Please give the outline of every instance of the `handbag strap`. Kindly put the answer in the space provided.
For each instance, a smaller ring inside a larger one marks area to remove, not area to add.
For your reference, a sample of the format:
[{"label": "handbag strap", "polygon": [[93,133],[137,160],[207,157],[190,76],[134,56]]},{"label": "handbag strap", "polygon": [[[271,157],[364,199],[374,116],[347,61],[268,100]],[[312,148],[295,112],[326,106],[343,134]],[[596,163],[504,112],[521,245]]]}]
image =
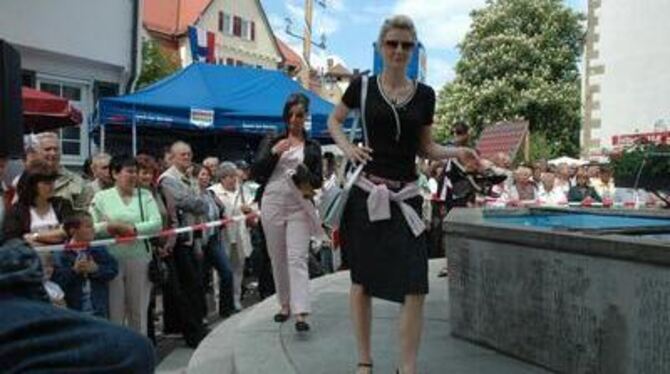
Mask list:
[{"label": "handbag strap", "polygon": [[369,145],[366,122],[365,118],[367,95],[368,91],[369,79],[367,75],[363,75],[361,79],[360,106],[357,117],[353,123],[349,133],[349,142],[354,143],[356,138],[356,134],[359,125],[361,126],[363,135],[363,140],[365,145],[368,146]]},{"label": "handbag strap", "polygon": [[[139,186],[137,187],[138,201],[138,202],[140,210],[141,222],[144,222],[145,218],[144,217],[144,211],[142,201],[142,192]],[[146,252],[152,254],[153,257],[154,253],[151,249],[147,240],[143,240]]]},{"label": "handbag strap", "polygon": [[[369,143],[366,120],[365,118],[369,79],[368,75],[361,75],[360,107],[357,113],[357,117],[351,127],[349,134],[349,140],[351,144],[355,143],[357,130],[359,125],[361,126],[364,144],[369,147]],[[358,175],[362,169],[363,165],[355,165],[350,161],[342,163],[340,177],[345,178],[347,171],[353,169],[359,171],[354,174]],[[352,169],[348,169],[350,165]]]}]

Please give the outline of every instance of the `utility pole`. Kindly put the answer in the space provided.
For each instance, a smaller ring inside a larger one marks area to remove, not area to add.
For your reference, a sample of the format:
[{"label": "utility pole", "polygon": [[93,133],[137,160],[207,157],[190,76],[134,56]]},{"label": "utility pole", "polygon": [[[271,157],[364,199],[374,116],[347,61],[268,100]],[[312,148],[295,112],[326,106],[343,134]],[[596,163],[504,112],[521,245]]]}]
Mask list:
[{"label": "utility pole", "polygon": [[306,69],[302,72],[302,80],[303,86],[307,89],[309,89],[311,65],[310,61],[311,51],[312,30],[313,4],[313,0],[305,0],[305,17],[304,21],[305,23],[303,33],[303,57],[305,61],[306,65]]},{"label": "utility pole", "polygon": [[[295,33],[291,30],[292,22],[291,18],[286,18],[286,34],[299,39],[303,40],[303,56],[306,66],[306,68],[302,70],[300,75],[302,83],[305,88],[309,89],[310,75],[311,66],[310,59],[312,45],[322,49],[326,49],[325,39],[325,35],[321,35],[321,42],[317,44],[312,41],[312,20],[313,16],[314,0],[305,0],[304,26],[302,35]],[[316,0],[317,5],[326,8],[326,0]]]}]

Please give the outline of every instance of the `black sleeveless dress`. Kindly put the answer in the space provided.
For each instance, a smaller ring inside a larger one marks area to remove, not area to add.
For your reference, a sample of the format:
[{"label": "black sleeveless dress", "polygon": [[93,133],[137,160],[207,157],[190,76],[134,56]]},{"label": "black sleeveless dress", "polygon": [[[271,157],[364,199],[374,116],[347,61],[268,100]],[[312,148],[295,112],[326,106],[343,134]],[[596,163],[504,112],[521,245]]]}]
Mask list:
[{"label": "black sleeveless dress", "polygon": [[[340,232],[342,248],[348,258],[353,283],[361,285],[369,296],[402,303],[406,294],[428,294],[428,245],[426,232],[415,237],[408,225],[398,204],[391,202],[391,219],[382,221],[370,222],[367,209],[368,193],[355,186],[351,192],[344,211]],[[366,165],[363,172],[390,180],[411,183],[418,179],[415,161],[420,142],[420,133],[423,126],[430,126],[433,121],[435,102],[435,92],[428,86],[418,83],[412,96],[403,103],[395,105],[383,95],[379,88],[379,78],[373,75],[369,80],[365,114],[369,144],[373,151],[373,160]],[[350,109],[360,108],[361,80],[353,80],[341,101]],[[422,197],[418,196],[406,201],[421,216]]]}]

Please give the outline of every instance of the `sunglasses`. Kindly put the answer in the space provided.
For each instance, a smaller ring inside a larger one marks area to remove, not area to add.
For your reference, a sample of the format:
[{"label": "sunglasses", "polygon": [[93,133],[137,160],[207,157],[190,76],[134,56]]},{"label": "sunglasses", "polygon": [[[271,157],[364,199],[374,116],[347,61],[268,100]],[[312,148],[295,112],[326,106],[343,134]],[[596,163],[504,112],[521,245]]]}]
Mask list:
[{"label": "sunglasses", "polygon": [[409,42],[405,41],[391,40],[385,40],[384,45],[394,50],[398,48],[398,46],[401,46],[402,50],[407,51],[412,50],[415,46],[415,42],[411,41]]}]

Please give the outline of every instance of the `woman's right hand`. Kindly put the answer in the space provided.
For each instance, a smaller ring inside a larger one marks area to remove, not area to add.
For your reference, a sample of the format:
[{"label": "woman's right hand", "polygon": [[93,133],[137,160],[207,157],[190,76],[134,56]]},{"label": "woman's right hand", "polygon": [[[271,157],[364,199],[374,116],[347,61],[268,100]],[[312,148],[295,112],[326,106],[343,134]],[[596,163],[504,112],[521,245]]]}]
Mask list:
[{"label": "woman's right hand", "polygon": [[350,143],[343,151],[346,157],[351,161],[357,164],[362,163],[364,164],[372,160],[371,153],[374,151],[370,148],[365,146],[357,146]]},{"label": "woman's right hand", "polygon": [[271,151],[272,153],[276,155],[280,155],[282,154],[290,148],[291,144],[288,138],[281,140],[274,145]]},{"label": "woman's right hand", "polygon": [[107,224],[107,230],[110,235],[115,236],[119,236],[123,237],[127,236],[131,236],[135,234],[135,230],[134,226],[126,223],[113,221]]}]

